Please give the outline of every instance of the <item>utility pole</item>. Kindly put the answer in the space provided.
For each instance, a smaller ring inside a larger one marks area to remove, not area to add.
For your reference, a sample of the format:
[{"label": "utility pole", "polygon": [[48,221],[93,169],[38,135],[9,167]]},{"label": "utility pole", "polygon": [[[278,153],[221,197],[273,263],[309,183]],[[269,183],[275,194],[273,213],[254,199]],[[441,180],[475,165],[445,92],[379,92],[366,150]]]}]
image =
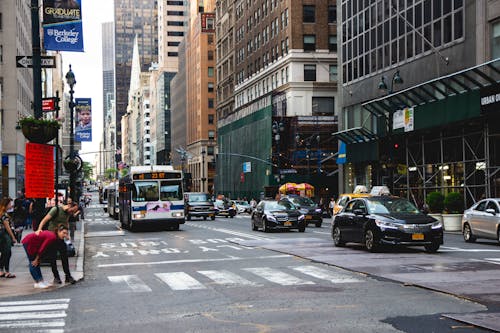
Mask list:
[{"label": "utility pole", "polygon": [[34,98],[33,103],[34,113],[34,117],[38,119],[42,117],[42,102],[41,79],[41,57],[40,34],[39,4],[39,0],[31,0],[32,40],[32,50],[33,72],[33,90]]}]

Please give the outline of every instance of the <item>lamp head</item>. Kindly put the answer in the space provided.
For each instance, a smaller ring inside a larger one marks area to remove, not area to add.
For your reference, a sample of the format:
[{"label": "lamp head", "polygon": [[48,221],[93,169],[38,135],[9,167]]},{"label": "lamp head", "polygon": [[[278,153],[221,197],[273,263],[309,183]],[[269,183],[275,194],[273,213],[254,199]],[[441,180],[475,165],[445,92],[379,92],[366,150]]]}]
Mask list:
[{"label": "lamp head", "polygon": [[284,126],[283,122],[280,122],[279,125],[279,130],[280,132],[284,132],[285,129]]},{"label": "lamp head", "polygon": [[76,83],[76,82],[75,76],[71,68],[71,65],[69,65],[69,70],[66,74],[65,77],[68,85],[72,88]]},{"label": "lamp head", "polygon": [[394,76],[393,80],[395,84],[401,84],[403,83],[403,79],[401,78],[399,70],[397,70],[394,75]]},{"label": "lamp head", "polygon": [[378,89],[381,90],[388,90],[388,89],[387,85],[385,81],[385,77],[383,76],[382,75],[381,80],[378,85]]}]

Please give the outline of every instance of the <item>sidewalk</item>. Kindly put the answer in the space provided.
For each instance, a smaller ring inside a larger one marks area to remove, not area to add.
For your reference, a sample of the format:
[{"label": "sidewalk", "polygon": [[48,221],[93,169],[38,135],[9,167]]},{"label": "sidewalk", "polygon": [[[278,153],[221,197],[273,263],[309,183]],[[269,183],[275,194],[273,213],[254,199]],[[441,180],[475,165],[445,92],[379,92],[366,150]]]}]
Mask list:
[{"label": "sidewalk", "polygon": [[[12,256],[10,262],[10,272],[16,275],[16,278],[9,279],[5,278],[0,278],[0,298],[34,294],[49,291],[69,285],[64,283],[64,274],[60,260],[57,261],[58,267],[63,284],[54,286],[47,289],[34,289],[34,281],[29,272],[28,265],[28,260],[23,246],[16,245],[12,247]],[[73,242],[76,250],[76,257],[69,257],[69,264],[71,273],[74,279],[78,281],[84,278],[83,266],[84,252],[84,230],[85,224],[83,220],[77,223],[77,228]],[[42,265],[42,272],[45,282],[53,282],[53,275],[50,266]],[[31,230],[25,230],[23,233],[23,238],[33,231]]]}]

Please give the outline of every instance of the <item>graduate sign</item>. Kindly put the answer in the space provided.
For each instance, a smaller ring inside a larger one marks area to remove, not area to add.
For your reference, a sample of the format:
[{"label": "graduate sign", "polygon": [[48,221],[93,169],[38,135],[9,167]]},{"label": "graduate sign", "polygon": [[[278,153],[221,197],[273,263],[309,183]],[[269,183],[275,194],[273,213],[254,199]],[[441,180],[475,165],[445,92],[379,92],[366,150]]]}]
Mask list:
[{"label": "graduate sign", "polygon": [[75,109],[77,113],[77,123],[75,131],[75,141],[80,142],[88,141],[92,141],[92,129],[91,106],[91,98],[75,98]]},{"label": "graduate sign", "polygon": [[83,43],[81,7],[81,0],[43,0],[43,20],[44,42],[44,48],[47,50],[63,51],[84,52]]}]

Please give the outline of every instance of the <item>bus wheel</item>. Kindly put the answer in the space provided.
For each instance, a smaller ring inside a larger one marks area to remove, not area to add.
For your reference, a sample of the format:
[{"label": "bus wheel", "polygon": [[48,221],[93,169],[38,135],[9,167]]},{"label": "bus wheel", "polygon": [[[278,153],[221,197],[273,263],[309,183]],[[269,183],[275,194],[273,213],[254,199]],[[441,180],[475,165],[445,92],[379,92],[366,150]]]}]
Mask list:
[{"label": "bus wheel", "polygon": [[180,226],[177,222],[177,224],[171,227],[171,230],[179,230],[180,228]]}]

